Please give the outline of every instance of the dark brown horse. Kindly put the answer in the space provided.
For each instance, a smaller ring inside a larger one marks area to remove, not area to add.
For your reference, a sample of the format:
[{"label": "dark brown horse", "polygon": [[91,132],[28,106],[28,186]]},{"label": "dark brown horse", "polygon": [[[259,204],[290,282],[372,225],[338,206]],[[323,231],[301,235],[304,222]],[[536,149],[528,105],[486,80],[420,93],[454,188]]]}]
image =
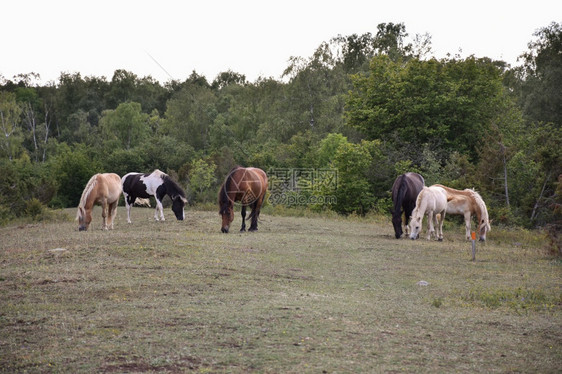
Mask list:
[{"label": "dark brown horse", "polygon": [[261,207],[263,203],[268,186],[268,179],[266,173],[262,170],[258,168],[246,168],[239,166],[235,166],[229,173],[219,191],[219,214],[222,215],[222,223],[221,232],[228,233],[230,225],[234,218],[234,203],[240,201],[242,221],[241,232],[246,231],[246,226],[245,222],[246,216],[246,207],[250,206],[252,211],[248,218],[252,220],[249,231],[254,231],[258,230],[258,220]]},{"label": "dark brown horse", "polygon": [[402,215],[404,212],[404,224],[407,230],[410,217],[416,205],[416,200],[419,193],[423,188],[425,184],[424,178],[419,173],[408,172],[397,177],[392,187],[392,199],[393,203],[392,216],[392,221],[394,228],[396,238],[399,239],[402,235]]}]

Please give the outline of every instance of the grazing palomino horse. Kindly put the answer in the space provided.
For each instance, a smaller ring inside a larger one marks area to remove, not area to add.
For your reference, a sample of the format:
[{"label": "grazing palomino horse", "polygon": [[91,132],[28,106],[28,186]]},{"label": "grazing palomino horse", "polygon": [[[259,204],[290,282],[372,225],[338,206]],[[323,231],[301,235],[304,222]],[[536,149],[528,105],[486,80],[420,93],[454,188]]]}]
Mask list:
[{"label": "grazing palomino horse", "polygon": [[222,223],[221,232],[228,233],[230,225],[234,218],[234,203],[238,201],[242,204],[241,211],[242,221],[241,232],[246,231],[246,207],[250,206],[252,210],[248,218],[252,220],[249,231],[257,231],[259,214],[268,188],[268,178],[265,172],[261,169],[252,167],[246,168],[239,166],[235,166],[229,173],[219,191],[219,213],[222,217]]},{"label": "grazing palomino horse", "polygon": [[[440,241],[444,240],[443,239],[442,227],[446,212],[447,206],[447,196],[445,190],[440,187],[433,186],[429,187],[423,187],[416,200],[416,207],[414,208],[410,222],[410,238],[413,240],[417,238],[422,227],[423,218],[427,213],[428,219],[428,231],[427,240],[431,239],[432,233]],[[434,219],[435,221],[436,229],[434,226]]]},{"label": "grazing palomino horse", "polygon": [[399,239],[402,235],[402,214],[404,214],[404,225],[407,232],[410,217],[415,206],[417,197],[425,184],[424,178],[420,174],[412,172],[408,172],[397,177],[392,187],[392,199],[393,203],[392,216],[392,221],[394,228],[396,238]]},{"label": "grazing palomino horse", "polygon": [[172,199],[172,210],[178,220],[184,220],[184,208],[187,201],[185,192],[181,187],[166,174],[157,169],[150,173],[146,174],[134,172],[126,174],[122,179],[123,189],[123,193],[127,210],[127,222],[131,224],[130,213],[130,209],[135,202],[142,202],[142,199],[147,199],[151,196],[155,196],[156,204],[154,219],[159,221],[158,213],[160,213],[160,220],[165,221],[163,210],[162,200],[166,194]]},{"label": "grazing palomino horse", "polygon": [[471,189],[458,190],[438,184],[434,185],[443,188],[447,195],[447,213],[463,215],[465,220],[466,233],[466,237],[469,241],[471,238],[471,217],[476,215],[477,223],[477,230],[480,241],[485,241],[487,232],[491,230],[487,208],[482,198],[475,190]]},{"label": "grazing palomino horse", "polygon": [[91,214],[94,204],[98,204],[102,206],[102,213],[103,221],[102,230],[113,229],[113,223],[119,198],[122,191],[121,179],[118,174],[110,173],[96,174],[90,178],[82,194],[78,208],[76,219],[79,221],[79,231],[86,231],[91,223],[92,218]]}]

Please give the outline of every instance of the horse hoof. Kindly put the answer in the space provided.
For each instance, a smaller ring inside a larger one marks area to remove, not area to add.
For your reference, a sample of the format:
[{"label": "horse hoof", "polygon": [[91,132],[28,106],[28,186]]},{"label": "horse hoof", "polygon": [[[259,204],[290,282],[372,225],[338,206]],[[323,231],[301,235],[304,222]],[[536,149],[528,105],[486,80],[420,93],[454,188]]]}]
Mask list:
[{"label": "horse hoof", "polygon": [[438,241],[441,242],[443,241],[443,238],[439,238]]},{"label": "horse hoof", "polygon": [[244,228],[240,229],[240,232],[246,232],[246,230],[247,229]]},{"label": "horse hoof", "polygon": [[221,227],[221,232],[227,234],[228,233],[228,229],[222,228]]}]

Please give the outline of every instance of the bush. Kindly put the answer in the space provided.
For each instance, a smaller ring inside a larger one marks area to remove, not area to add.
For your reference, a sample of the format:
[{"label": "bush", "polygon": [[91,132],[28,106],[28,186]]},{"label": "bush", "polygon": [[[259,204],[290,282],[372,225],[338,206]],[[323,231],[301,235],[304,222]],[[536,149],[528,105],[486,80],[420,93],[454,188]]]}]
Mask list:
[{"label": "bush", "polygon": [[0,226],[4,226],[5,225],[15,218],[14,214],[12,212],[9,207],[0,204]]},{"label": "bush", "polygon": [[88,154],[88,150],[84,147],[77,147],[72,150],[69,148],[63,150],[56,158],[53,165],[52,179],[58,184],[57,193],[50,205],[57,207],[74,207],[78,205],[83,190],[90,177],[102,170],[101,165]]},{"label": "bush", "polygon": [[40,219],[45,213],[46,209],[44,205],[37,199],[36,198],[32,198],[32,199],[26,201],[25,206],[25,215],[31,218],[35,221]]}]

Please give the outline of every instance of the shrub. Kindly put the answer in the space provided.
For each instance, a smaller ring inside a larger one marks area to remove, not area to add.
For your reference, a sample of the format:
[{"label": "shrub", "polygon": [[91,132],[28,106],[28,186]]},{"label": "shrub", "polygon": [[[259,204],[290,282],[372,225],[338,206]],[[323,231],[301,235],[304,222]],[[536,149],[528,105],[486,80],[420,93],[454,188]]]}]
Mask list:
[{"label": "shrub", "polygon": [[32,198],[32,199],[26,201],[25,206],[25,215],[31,218],[35,221],[40,219],[44,215],[46,210],[44,205],[37,199],[36,198]]}]

